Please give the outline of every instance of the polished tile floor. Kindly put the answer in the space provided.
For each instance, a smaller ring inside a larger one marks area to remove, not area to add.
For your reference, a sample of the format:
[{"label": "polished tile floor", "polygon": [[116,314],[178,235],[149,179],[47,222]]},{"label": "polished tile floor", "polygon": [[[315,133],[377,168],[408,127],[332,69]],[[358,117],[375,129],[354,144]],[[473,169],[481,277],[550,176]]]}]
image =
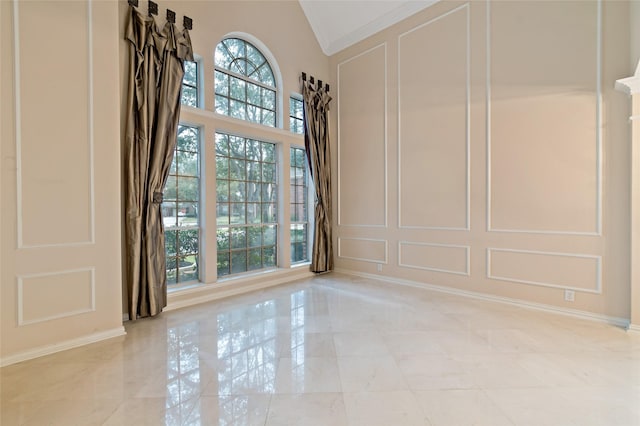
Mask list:
[{"label": "polished tile floor", "polygon": [[250,294],[161,314],[159,318],[126,324],[128,336],[1,368],[1,425],[319,425],[323,426],[480,425],[599,425],[640,426],[640,337],[611,326],[499,304],[335,274],[331,274]]}]

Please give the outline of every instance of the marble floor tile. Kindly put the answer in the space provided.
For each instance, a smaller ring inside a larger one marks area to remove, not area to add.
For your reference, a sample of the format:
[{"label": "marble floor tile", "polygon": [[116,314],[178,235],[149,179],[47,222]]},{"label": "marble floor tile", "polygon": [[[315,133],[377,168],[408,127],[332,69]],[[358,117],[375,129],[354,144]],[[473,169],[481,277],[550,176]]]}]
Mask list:
[{"label": "marble floor tile", "polygon": [[370,426],[430,425],[640,426],[640,336],[610,325],[367,279],[334,273],[165,313],[156,318],[125,323],[126,336],[0,368],[0,425],[269,425]]},{"label": "marble floor tile", "polygon": [[348,421],[352,425],[385,426],[426,426],[430,425],[414,394],[409,391],[385,391],[381,392],[370,392],[348,393],[343,394]]}]

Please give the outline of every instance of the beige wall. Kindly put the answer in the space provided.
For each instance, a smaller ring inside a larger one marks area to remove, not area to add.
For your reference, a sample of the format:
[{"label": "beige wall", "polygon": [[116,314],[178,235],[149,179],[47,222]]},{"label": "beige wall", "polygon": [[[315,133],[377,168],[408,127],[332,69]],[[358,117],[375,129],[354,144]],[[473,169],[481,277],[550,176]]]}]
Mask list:
[{"label": "beige wall", "polygon": [[112,2],[61,1],[15,2],[2,1],[1,6],[2,55],[2,175],[1,332],[0,361],[6,364],[55,350],[123,334],[120,305],[120,241],[113,229],[120,229],[118,98],[119,82],[117,74],[118,43],[113,35],[117,30],[117,5]]},{"label": "beige wall", "polygon": [[[613,89],[615,80],[629,75],[629,2],[507,2],[442,2],[330,58],[338,93],[335,136],[338,225],[336,235],[338,247],[352,246],[357,240],[359,257],[339,252],[337,267],[341,269],[519,300],[625,320],[629,318],[629,185],[627,100]],[[564,302],[564,289],[575,291],[575,302]]]}]

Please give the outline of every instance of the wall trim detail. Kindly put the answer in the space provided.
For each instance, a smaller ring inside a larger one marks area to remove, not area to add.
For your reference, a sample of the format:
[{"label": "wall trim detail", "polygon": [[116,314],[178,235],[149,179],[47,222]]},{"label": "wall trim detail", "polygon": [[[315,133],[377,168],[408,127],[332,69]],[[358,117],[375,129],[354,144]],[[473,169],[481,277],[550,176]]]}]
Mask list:
[{"label": "wall trim detail", "polygon": [[[440,244],[438,243],[425,243],[405,241],[398,241],[398,265],[402,267],[431,271],[453,274],[457,275],[470,276],[471,265],[470,256],[470,251],[471,247],[467,245]],[[466,260],[465,271],[459,271],[428,267],[406,264],[402,260],[402,252],[401,248],[403,244],[406,245],[427,246],[434,247],[461,248],[466,250]]]},{"label": "wall trim detail", "polygon": [[[81,269],[64,270],[51,273],[45,273],[21,275],[17,276],[17,300],[18,326],[22,326],[39,323],[82,314],[96,311],[95,268],[79,268]],[[87,272],[91,272],[91,307],[87,309],[80,309],[30,320],[24,320],[24,300],[23,296],[24,280],[26,278],[32,278],[47,277],[82,272]]]},{"label": "wall trim detail", "polygon": [[[338,249],[337,254],[338,258],[353,260],[362,261],[371,263],[382,264],[388,264],[388,241],[385,239],[361,238],[339,237],[338,240]],[[384,243],[385,249],[384,260],[377,259],[361,258],[346,256],[341,255],[341,242],[344,240],[359,241],[382,242]]]},{"label": "wall trim detail", "polygon": [[[425,22],[397,36],[398,63],[397,66],[398,79],[397,88],[397,100],[398,104],[397,120],[398,124],[397,135],[398,146],[397,151],[398,157],[397,162],[398,196],[399,200],[398,205],[398,228],[403,229],[441,230],[452,231],[470,231],[471,201],[471,163],[470,159],[471,141],[471,30],[470,4],[466,3]],[[465,223],[465,227],[431,226],[415,226],[402,224],[402,175],[401,148],[402,142],[401,127],[401,82],[399,77],[401,74],[401,38],[417,30],[425,27],[463,9],[466,11],[466,103],[465,107],[466,113],[465,128],[466,142],[466,202]]]},{"label": "wall trim detail", "polygon": [[627,331],[633,333],[640,333],[640,325],[632,324],[630,323],[627,327]]},{"label": "wall trim detail", "polygon": [[[562,289],[568,289],[580,292],[595,294],[602,294],[602,256],[596,255],[590,255],[575,253],[566,253],[508,249],[501,249],[488,247],[486,253],[486,266],[487,278],[497,280],[544,287]],[[527,253],[528,254],[554,256],[588,259],[592,259],[596,261],[596,287],[594,290],[552,283],[533,281],[493,275],[491,269],[491,252]]]},{"label": "wall trim detail", "polygon": [[486,80],[485,84],[486,108],[486,184],[487,191],[486,198],[486,224],[488,232],[533,234],[579,236],[602,236],[603,182],[603,159],[602,136],[603,127],[602,110],[602,9],[602,0],[596,0],[597,8],[596,64],[596,230],[592,232],[525,229],[511,229],[493,228],[492,223],[492,194],[491,159],[491,39],[491,1],[486,1]]},{"label": "wall trim detail", "polygon": [[21,77],[19,13],[19,0],[13,0],[13,27],[14,87],[14,117],[16,157],[16,181],[17,249],[32,248],[61,247],[74,247],[95,244],[95,199],[94,144],[94,96],[93,81],[94,62],[93,53],[93,23],[92,0],[85,0],[87,7],[87,36],[88,74],[88,95],[87,99],[88,129],[87,139],[89,151],[89,193],[90,237],[89,241],[80,241],[68,243],[36,244],[26,245],[23,241],[23,215],[22,192],[22,132],[21,95]]},{"label": "wall trim detail", "polygon": [[[375,275],[341,268],[337,268],[336,272],[389,283],[445,293],[480,300],[495,302],[527,309],[561,315],[586,320],[594,321],[628,329],[630,324],[629,319],[611,316],[584,311],[531,302],[523,300],[510,298],[454,288],[441,286],[409,280],[387,276]],[[640,327],[635,325],[632,330]]]},{"label": "wall trim detail", "polygon": [[[384,42],[349,58],[341,62],[337,66],[337,89],[338,93],[337,100],[337,176],[338,180],[337,189],[337,208],[338,216],[337,225],[341,227],[350,227],[359,228],[363,227],[370,228],[386,228],[388,224],[388,137],[387,133],[388,127],[388,90],[387,85],[388,77],[387,66],[388,62],[387,49],[387,43]],[[341,136],[340,113],[340,96],[339,92],[340,86],[340,70],[342,65],[367,54],[381,47],[384,48],[384,146],[384,224],[343,224],[341,217],[341,170],[341,158],[340,154]]]},{"label": "wall trim detail", "polygon": [[0,367],[4,367],[10,365],[20,362],[52,354],[66,350],[75,348],[89,344],[117,337],[126,336],[125,327],[121,326],[110,330],[95,333],[66,341],[44,346],[10,355],[0,359]]}]

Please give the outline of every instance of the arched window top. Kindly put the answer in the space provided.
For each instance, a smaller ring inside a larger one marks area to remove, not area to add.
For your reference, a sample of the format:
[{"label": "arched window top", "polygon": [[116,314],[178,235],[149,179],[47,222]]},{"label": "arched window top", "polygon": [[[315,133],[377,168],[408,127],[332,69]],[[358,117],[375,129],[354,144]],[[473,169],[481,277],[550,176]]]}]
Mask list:
[{"label": "arched window top", "polygon": [[228,38],[221,41],[216,48],[215,55],[215,66],[241,75],[270,87],[276,87],[274,75],[269,63],[262,53],[252,44],[244,40],[237,38]]},{"label": "arched window top", "polygon": [[277,88],[275,76],[270,64],[261,51],[248,41],[233,36],[222,40],[216,47],[214,59],[216,75],[215,82],[216,100],[215,104],[216,112],[233,117],[276,127]]}]

